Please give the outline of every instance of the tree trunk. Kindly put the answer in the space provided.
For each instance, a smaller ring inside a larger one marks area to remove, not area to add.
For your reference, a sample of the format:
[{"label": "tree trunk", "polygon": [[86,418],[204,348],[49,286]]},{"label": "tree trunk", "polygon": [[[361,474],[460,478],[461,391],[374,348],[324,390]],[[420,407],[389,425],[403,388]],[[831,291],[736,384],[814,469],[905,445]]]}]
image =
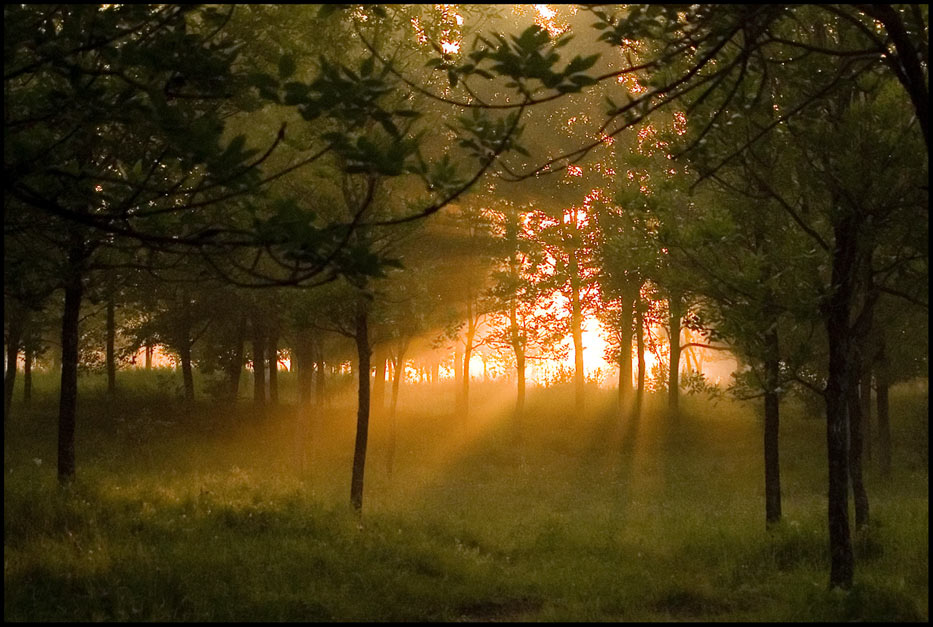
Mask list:
[{"label": "tree trunk", "polygon": [[309,329],[298,329],[296,336],[294,359],[298,391],[298,405],[302,408],[310,407],[313,381],[313,363],[312,344]]},{"label": "tree trunk", "polygon": [[59,416],[57,473],[60,484],[73,481],[76,472],[75,457],[75,441],[79,323],[80,307],[83,294],[82,278],[79,263],[75,258],[77,256],[73,250],[69,257],[70,271],[65,283],[65,295],[62,322],[62,361]]},{"label": "tree trunk", "polygon": [[853,364],[850,368],[848,396],[849,426],[849,475],[853,493],[855,516],[855,526],[857,530],[867,526],[869,519],[869,503],[863,480],[862,447],[863,442],[861,406],[858,384],[858,379],[860,356],[853,356]]},{"label": "tree trunk", "polygon": [[459,399],[459,412],[463,417],[467,417],[469,413],[469,395],[471,379],[470,372],[470,364],[472,356],[473,346],[476,330],[475,320],[473,316],[472,298],[468,302],[468,323],[464,346],[462,374],[462,382],[461,391]]},{"label": "tree trunk", "polygon": [[224,369],[228,383],[228,397],[231,402],[236,402],[238,395],[239,386],[243,364],[244,334],[242,317],[236,327],[233,349],[224,365]]},{"label": "tree trunk", "polygon": [[517,303],[512,299],[509,310],[510,343],[515,355],[517,376],[517,393],[515,415],[515,432],[516,440],[520,439],[525,402],[526,390],[526,356],[518,322]]},{"label": "tree trunk", "polygon": [[891,451],[891,440],[889,414],[889,364],[886,349],[885,338],[880,333],[877,350],[876,373],[877,432],[878,433],[879,463],[881,474],[886,477],[890,474],[892,458]]},{"label": "tree trunk", "polygon": [[194,391],[193,374],[191,361],[192,355],[192,348],[194,341],[192,338],[192,323],[188,304],[190,300],[189,296],[187,292],[183,292],[182,316],[180,321],[181,325],[178,336],[179,355],[181,363],[181,367],[183,376],[184,396],[186,403],[191,404],[194,400]]},{"label": "tree trunk", "polygon": [[278,359],[277,334],[273,332],[269,336],[267,348],[268,354],[268,373],[269,393],[268,398],[273,405],[278,402]]},{"label": "tree trunk", "polygon": [[23,330],[22,317],[19,311],[11,311],[8,324],[6,354],[6,369],[4,381],[5,404],[4,411],[4,423],[10,415],[16,374],[19,351],[23,337]]},{"label": "tree trunk", "polygon": [[462,372],[462,354],[458,336],[455,340],[454,371],[455,403],[455,409],[458,414],[461,406],[462,382],[463,373]]},{"label": "tree trunk", "polygon": [[28,406],[31,404],[32,390],[32,375],[33,351],[31,347],[24,348],[24,377],[23,399],[24,405]]},{"label": "tree trunk", "polygon": [[403,378],[405,369],[404,364],[404,358],[409,342],[405,341],[399,345],[396,359],[394,363],[390,405],[390,413],[394,416],[396,410],[401,380]]},{"label": "tree trunk", "polygon": [[111,292],[108,296],[106,312],[106,361],[107,383],[107,394],[111,399],[115,396],[116,390],[115,338],[115,307],[114,296]]},{"label": "tree trunk", "polygon": [[265,373],[266,349],[265,334],[265,330],[262,324],[259,320],[259,314],[255,312],[253,320],[252,329],[253,336],[252,343],[253,347],[252,356],[254,376],[254,403],[260,407],[265,404],[266,396]]},{"label": "tree trunk", "polygon": [[644,315],[641,309],[640,300],[636,302],[636,336],[637,358],[638,377],[633,412],[633,416],[640,416],[644,395],[646,379],[645,343],[644,338]]},{"label": "tree trunk", "polygon": [[148,372],[152,367],[152,358],[153,348],[151,343],[148,340],[145,346],[145,368]]},{"label": "tree trunk", "polygon": [[681,351],[680,341],[681,321],[683,313],[681,298],[679,294],[672,294],[669,301],[669,331],[670,349],[668,391],[668,407],[672,415],[677,415],[679,408],[679,366]]},{"label": "tree trunk", "polygon": [[385,403],[385,395],[387,368],[387,361],[386,352],[384,346],[380,346],[374,349],[373,355],[373,359],[375,367],[375,372],[372,391],[372,413],[377,416],[383,412]]},{"label": "tree trunk", "polygon": [[369,343],[367,312],[364,305],[360,303],[356,316],[355,340],[358,354],[358,402],[357,425],[351,483],[351,493],[350,497],[351,505],[357,513],[361,513],[363,493],[363,483],[367,444],[370,401],[370,365],[371,351]]},{"label": "tree trunk", "polygon": [[766,519],[768,526],[781,520],[781,497],[779,451],[779,401],[778,390],[780,383],[780,356],[777,330],[773,328],[766,334],[767,356],[764,363],[766,375],[766,389],[764,397],[764,449],[765,471]]},{"label": "tree trunk", "polygon": [[871,461],[872,457],[872,432],[871,409],[871,400],[872,362],[875,356],[870,353],[864,353],[862,360],[862,367],[859,379],[859,391],[860,411],[862,430],[863,456],[865,461]]},{"label": "tree trunk", "polygon": [[633,304],[634,298],[625,289],[618,300],[621,312],[619,334],[620,349],[619,362],[619,378],[618,401],[620,411],[626,412],[631,405],[632,389],[632,350],[633,322]]},{"label": "tree trunk", "polygon": [[191,359],[191,352],[192,344],[190,340],[185,338],[179,352],[180,356],[184,387],[184,398],[187,403],[193,403],[195,395],[194,391],[193,374]]},{"label": "tree trunk", "polygon": [[318,407],[324,407],[326,400],[325,375],[325,364],[323,354],[323,349],[319,346],[315,370],[316,379],[315,380],[315,401]]},{"label": "tree trunk", "polygon": [[398,342],[397,353],[394,364],[390,406],[390,425],[387,459],[387,474],[391,478],[394,465],[394,460],[397,443],[397,416],[396,412],[399,392],[400,384],[404,371],[404,359],[408,344],[408,340]]},{"label": "tree trunk", "polygon": [[568,269],[570,276],[571,296],[570,300],[571,308],[571,328],[574,351],[574,371],[575,405],[577,411],[582,412],[585,407],[585,382],[582,328],[582,317],[581,289],[576,251],[570,251]]},{"label": "tree trunk", "polygon": [[848,514],[848,403],[849,371],[852,355],[852,350],[849,323],[853,293],[852,270],[855,266],[856,243],[855,220],[850,216],[834,225],[835,242],[831,276],[831,292],[823,312],[827,331],[829,354],[827,385],[824,393],[827,416],[827,448],[829,479],[828,502],[828,517],[831,560],[830,587],[851,588],[854,566]]}]

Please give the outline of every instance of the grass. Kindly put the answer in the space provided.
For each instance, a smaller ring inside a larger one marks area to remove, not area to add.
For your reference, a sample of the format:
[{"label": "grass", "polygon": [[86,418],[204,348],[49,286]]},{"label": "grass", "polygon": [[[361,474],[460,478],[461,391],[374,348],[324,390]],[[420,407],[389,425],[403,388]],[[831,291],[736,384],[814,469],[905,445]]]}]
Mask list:
[{"label": "grass", "polygon": [[828,590],[824,423],[791,407],[784,413],[781,436],[784,521],[765,530],[760,421],[755,406],[684,399],[684,417],[674,425],[651,403],[638,423],[622,423],[614,416],[612,392],[591,389],[588,411],[576,416],[565,390],[536,390],[530,395],[520,447],[514,446],[509,389],[475,384],[471,417],[463,421],[447,413],[454,390],[443,388],[431,402],[424,386],[403,387],[395,468],[387,472],[387,419],[373,417],[362,520],[351,514],[348,501],[355,417],[346,395],[315,416],[301,416],[286,403],[260,418],[246,400],[233,407],[205,402],[187,410],[174,397],[167,374],[125,373],[118,402],[108,404],[95,377],[83,378],[77,448],[78,480],[67,490],[55,481],[55,383],[37,378],[33,407],[15,405],[4,443],[4,621],[351,621],[698,621],[928,621],[928,471],[926,387],[899,387],[892,400],[896,469],[885,479],[869,464],[866,478],[872,509],[872,526],[855,537],[856,583],[851,591]]}]

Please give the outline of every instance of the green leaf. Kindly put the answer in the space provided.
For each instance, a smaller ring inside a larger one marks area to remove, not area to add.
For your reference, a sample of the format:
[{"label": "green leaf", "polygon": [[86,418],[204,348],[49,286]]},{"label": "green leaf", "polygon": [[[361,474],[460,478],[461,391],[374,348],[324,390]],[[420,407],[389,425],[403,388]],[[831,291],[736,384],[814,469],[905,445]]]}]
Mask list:
[{"label": "green leaf", "polygon": [[325,4],[321,6],[318,12],[318,18],[325,18],[337,11],[342,10],[348,9],[351,5],[345,4]]},{"label": "green leaf", "polygon": [[360,74],[365,77],[371,76],[374,68],[374,57],[370,56],[363,61],[360,67]]},{"label": "green leaf", "polygon": [[584,74],[578,74],[571,76],[569,80],[574,83],[581,86],[588,86],[597,84],[597,80],[593,78]]},{"label": "green leaf", "polygon": [[600,55],[599,53],[585,57],[580,57],[579,55],[573,58],[566,68],[565,71],[566,74],[572,74],[585,71],[594,65],[598,59]]},{"label": "green leaf", "polygon": [[279,81],[274,77],[268,74],[262,73],[252,73],[247,76],[247,83],[258,88],[264,88],[278,90]]},{"label": "green leaf", "polygon": [[284,104],[290,106],[300,104],[308,99],[308,96],[310,89],[307,85],[299,82],[289,82],[284,85],[284,96],[283,100]]},{"label": "green leaf", "polygon": [[296,70],[296,64],[294,58],[290,55],[283,55],[280,59],[278,65],[278,72],[281,79],[289,78]]}]

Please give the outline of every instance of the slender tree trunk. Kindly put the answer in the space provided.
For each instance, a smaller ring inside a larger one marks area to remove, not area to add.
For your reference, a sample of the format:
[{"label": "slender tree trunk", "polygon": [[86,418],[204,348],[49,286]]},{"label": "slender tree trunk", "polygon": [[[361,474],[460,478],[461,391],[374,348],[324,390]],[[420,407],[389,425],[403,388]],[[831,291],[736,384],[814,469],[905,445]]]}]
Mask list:
[{"label": "slender tree trunk", "polygon": [[357,425],[351,483],[351,492],[350,499],[352,507],[357,513],[361,513],[362,505],[364,473],[367,446],[370,400],[370,365],[371,351],[368,332],[368,315],[364,304],[360,304],[356,316],[355,340],[358,354],[358,402]]},{"label": "slender tree trunk", "polygon": [[862,430],[863,454],[864,460],[871,461],[872,457],[872,424],[871,415],[872,363],[874,359],[874,355],[869,352],[863,355],[861,372],[859,378],[859,392],[860,410]]},{"label": "slender tree trunk", "polygon": [[194,391],[193,374],[191,359],[191,353],[192,343],[186,336],[180,349],[180,356],[184,387],[184,393],[185,401],[189,403],[193,403],[195,395]]},{"label": "slender tree trunk", "polygon": [[855,220],[850,216],[834,225],[835,244],[831,276],[832,290],[824,310],[829,352],[828,374],[825,392],[827,419],[827,449],[829,474],[828,515],[831,560],[830,587],[851,588],[854,571],[854,559],[851,541],[848,512],[848,444],[849,430],[848,426],[849,374],[852,352],[849,324],[853,293],[852,268],[855,268],[856,236]]},{"label": "slender tree trunk", "polygon": [[853,494],[856,531],[865,528],[869,521],[869,499],[864,485],[863,464],[863,456],[867,419],[863,412],[863,389],[868,388],[870,398],[870,340],[871,336],[874,300],[868,292],[871,288],[871,271],[867,256],[862,266],[867,279],[862,286],[866,297],[861,304],[861,310],[851,330],[851,357],[849,367],[848,407],[849,415],[849,473]]},{"label": "slender tree trunk", "polygon": [[178,335],[179,353],[183,377],[184,393],[185,402],[190,405],[194,400],[195,395],[194,390],[192,362],[191,364],[193,343],[192,334],[192,322],[188,305],[190,300],[189,296],[187,292],[182,292],[183,300],[181,322],[181,328]]},{"label": "slender tree trunk", "polygon": [[890,475],[892,458],[889,413],[889,364],[886,349],[886,341],[883,335],[879,334],[876,368],[876,387],[877,425],[879,456],[879,464],[882,476]]},{"label": "slender tree trunk", "polygon": [[300,408],[306,408],[310,405],[312,390],[313,367],[312,344],[309,329],[299,329],[296,335],[295,354],[295,364],[298,393],[298,403]]},{"label": "slender tree trunk", "polygon": [[455,409],[457,413],[459,413],[462,401],[461,400],[463,375],[462,368],[462,353],[458,336],[455,340],[454,371],[455,401]]},{"label": "slender tree trunk", "polygon": [[145,348],[145,368],[148,372],[152,367],[152,360],[153,348],[151,342],[147,341]]},{"label": "slender tree trunk", "polygon": [[471,379],[470,372],[470,364],[472,356],[473,346],[476,330],[476,324],[473,316],[472,299],[468,303],[468,325],[465,340],[463,359],[462,376],[462,384],[460,397],[459,410],[463,417],[467,417],[469,413],[469,395]]},{"label": "slender tree trunk", "polygon": [[619,378],[618,401],[620,411],[626,412],[632,404],[632,351],[633,325],[633,298],[626,290],[620,295],[619,304],[621,312],[619,334],[620,349],[619,362]]},{"label": "slender tree trunk", "polygon": [[60,484],[73,481],[76,472],[75,457],[75,437],[76,415],[79,324],[80,309],[83,293],[81,264],[85,258],[73,250],[69,257],[70,271],[65,283],[65,295],[62,322],[62,362],[59,415],[57,473]]},{"label": "slender tree trunk", "polygon": [[640,416],[644,395],[646,380],[646,365],[645,352],[644,329],[644,315],[640,306],[636,306],[636,337],[637,359],[638,376],[633,415]]},{"label": "slender tree trunk", "polygon": [[8,323],[6,353],[6,369],[4,381],[4,392],[5,396],[4,401],[4,422],[10,415],[18,360],[19,350],[22,343],[23,331],[22,317],[18,311],[14,311],[9,313],[11,317]]},{"label": "slender tree trunk", "polygon": [[268,398],[273,405],[278,403],[278,359],[277,334],[273,332],[270,334],[267,347],[268,353],[268,362],[269,374],[268,378],[269,388],[269,394]]},{"label": "slender tree trunk", "polygon": [[396,412],[400,385],[404,370],[404,359],[408,344],[407,340],[399,342],[397,349],[397,355],[394,363],[390,407],[390,425],[387,458],[387,474],[391,478],[394,466],[394,460],[397,444],[397,433],[398,429]]},{"label": "slender tree trunk", "polygon": [[252,343],[252,356],[254,375],[254,403],[258,406],[263,406],[266,400],[265,369],[266,353],[265,330],[262,324],[259,320],[259,313],[254,314],[252,329],[253,336]]},{"label": "slender tree trunk", "polygon": [[106,360],[107,382],[107,394],[111,399],[115,396],[116,390],[115,338],[115,307],[114,296],[111,292],[108,296],[106,312]]},{"label": "slender tree trunk", "polygon": [[400,386],[401,381],[404,375],[404,360],[408,345],[408,341],[399,344],[398,354],[394,363],[392,384],[390,406],[390,413],[394,416],[397,405]]},{"label": "slender tree trunk", "polygon": [[669,330],[670,348],[668,394],[668,404],[670,412],[675,415],[679,412],[679,367],[681,352],[680,338],[681,322],[683,311],[681,299],[679,294],[675,294],[670,297],[669,304]]},{"label": "slender tree trunk", "polygon": [[439,381],[439,370],[440,364],[436,359],[432,364],[431,369],[431,383],[436,385]]},{"label": "slender tree trunk", "polygon": [[585,380],[582,329],[583,318],[582,314],[581,289],[577,257],[575,249],[569,255],[568,269],[570,276],[571,296],[570,300],[571,308],[571,328],[574,351],[574,370],[575,406],[578,413],[585,409]]},{"label": "slender tree trunk", "polygon": [[766,333],[767,355],[765,362],[766,382],[766,389],[764,397],[764,445],[766,512],[766,524],[772,524],[780,521],[782,513],[781,508],[781,497],[779,451],[779,403],[778,388],[780,384],[780,356],[777,330],[773,328]]},{"label": "slender tree trunk", "polygon": [[234,343],[233,348],[228,360],[224,364],[224,370],[226,374],[228,383],[228,397],[231,402],[236,402],[238,394],[243,364],[244,340],[243,319],[241,318],[237,325],[235,332]]},{"label": "slender tree trunk", "polygon": [[385,395],[387,368],[387,359],[384,345],[374,348],[373,357],[375,368],[375,372],[372,393],[372,413],[377,416],[383,413],[385,402]]},{"label": "slender tree trunk", "polygon": [[24,348],[24,377],[23,399],[24,405],[28,406],[31,404],[32,390],[32,375],[33,351],[31,347]]},{"label": "slender tree trunk", "polygon": [[[510,343],[516,358],[517,386],[517,393],[515,415],[515,429],[516,437],[520,438],[521,423],[523,419],[526,391],[526,357],[518,320],[517,303],[512,298],[509,308],[509,321]],[[512,257],[513,274],[517,274],[517,261]]]},{"label": "slender tree trunk", "polygon": [[863,479],[862,448],[863,441],[861,407],[858,385],[858,377],[860,356],[854,356],[849,375],[850,376],[848,393],[849,429],[849,475],[853,493],[855,516],[855,526],[857,530],[866,527],[869,521],[869,502]]},{"label": "slender tree trunk", "polygon": [[326,402],[325,365],[323,354],[323,349],[319,347],[315,370],[316,379],[315,380],[315,401],[318,407],[323,408]]}]

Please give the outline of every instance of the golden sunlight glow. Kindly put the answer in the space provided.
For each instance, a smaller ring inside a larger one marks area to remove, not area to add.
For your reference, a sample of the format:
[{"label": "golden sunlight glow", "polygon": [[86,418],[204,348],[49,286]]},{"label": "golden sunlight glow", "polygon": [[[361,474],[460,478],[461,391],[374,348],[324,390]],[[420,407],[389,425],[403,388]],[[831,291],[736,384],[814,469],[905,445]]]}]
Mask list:
[{"label": "golden sunlight glow", "polygon": [[459,52],[462,44],[462,33],[458,30],[463,23],[463,18],[456,10],[457,5],[449,4],[437,4],[433,6],[440,14],[441,18],[441,22],[444,26],[441,32],[440,46],[442,53],[446,55],[455,54]]},{"label": "golden sunlight glow", "polygon": [[618,83],[624,85],[632,95],[639,96],[647,92],[649,90],[640,84],[635,76],[631,74],[625,74],[620,76],[616,79]]},{"label": "golden sunlight glow", "polygon": [[[151,364],[153,368],[172,368],[176,367],[176,357],[170,353],[161,345],[153,345],[151,353]],[[141,347],[130,359],[130,363],[135,369],[145,368],[145,355],[146,351],[145,347]]]},{"label": "golden sunlight glow", "polygon": [[598,188],[594,188],[585,196],[584,201],[584,208],[587,209],[591,207],[593,203],[601,201],[606,201],[607,199],[602,189]]},{"label": "golden sunlight glow", "polygon": [[539,26],[547,30],[552,38],[559,36],[569,30],[569,24],[565,22],[556,19],[557,12],[544,4],[536,4],[534,7],[537,13],[535,23]]},{"label": "golden sunlight glow", "polygon": [[673,127],[677,135],[684,135],[687,131],[687,120],[684,112],[679,111],[674,113]]},{"label": "golden sunlight glow", "polygon": [[644,143],[650,139],[653,139],[656,135],[656,130],[652,124],[649,124],[639,130],[637,135],[638,141],[638,148],[640,152],[643,149]]},{"label": "golden sunlight glow", "polygon": [[355,8],[353,15],[356,19],[365,22],[369,20],[369,15],[365,11],[361,5]]},{"label": "golden sunlight glow", "polygon": [[412,17],[411,22],[416,34],[416,39],[418,43],[422,45],[428,43],[428,38],[420,21],[418,17]]}]

